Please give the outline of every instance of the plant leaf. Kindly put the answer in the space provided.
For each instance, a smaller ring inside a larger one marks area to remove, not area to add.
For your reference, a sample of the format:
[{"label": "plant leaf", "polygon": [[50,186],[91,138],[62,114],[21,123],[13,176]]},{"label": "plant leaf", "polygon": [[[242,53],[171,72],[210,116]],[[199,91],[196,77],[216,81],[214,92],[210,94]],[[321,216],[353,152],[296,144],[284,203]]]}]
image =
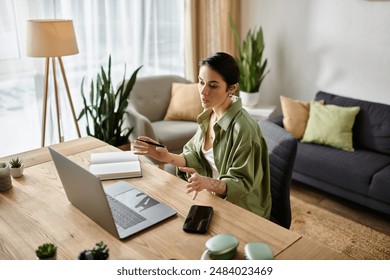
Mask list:
[{"label": "plant leaf", "polygon": [[81,94],[84,106],[79,114],[79,120],[83,117],[85,117],[87,122],[86,130],[88,135],[93,136],[106,142],[113,145],[119,145],[123,144],[123,141],[127,141],[130,134],[134,128],[123,128],[124,122],[124,118],[128,104],[131,91],[135,83],[138,71],[143,67],[141,66],[134,71],[130,79],[126,81],[126,65],[122,82],[119,86],[117,91],[114,91],[114,89],[111,78],[111,54],[108,61],[108,67],[107,71],[101,66],[99,71],[96,75],[95,80],[92,80],[90,86],[89,99],[89,103],[88,105],[84,90],[84,77],[81,84]]}]

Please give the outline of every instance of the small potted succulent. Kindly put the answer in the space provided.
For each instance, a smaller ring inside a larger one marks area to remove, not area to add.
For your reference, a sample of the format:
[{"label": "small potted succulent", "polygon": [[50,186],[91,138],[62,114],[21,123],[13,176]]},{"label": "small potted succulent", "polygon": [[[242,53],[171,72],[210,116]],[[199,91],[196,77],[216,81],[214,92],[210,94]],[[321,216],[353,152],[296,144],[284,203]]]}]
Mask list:
[{"label": "small potted succulent", "polygon": [[108,259],[109,255],[109,250],[102,240],[101,242],[95,244],[95,247],[91,250],[85,250],[81,252],[78,258],[80,260],[104,260]]},{"label": "small potted succulent", "polygon": [[56,258],[57,248],[54,244],[50,243],[45,243],[41,245],[40,245],[36,251],[36,255],[39,260],[55,260]]},{"label": "small potted succulent", "polygon": [[15,158],[11,159],[9,163],[10,167],[10,173],[13,178],[21,177],[23,174],[24,168],[23,161],[17,157],[18,158]]},{"label": "small potted succulent", "polygon": [[0,162],[0,191],[5,191],[11,188],[12,186],[12,182],[10,174],[10,170],[9,165],[5,162]]}]

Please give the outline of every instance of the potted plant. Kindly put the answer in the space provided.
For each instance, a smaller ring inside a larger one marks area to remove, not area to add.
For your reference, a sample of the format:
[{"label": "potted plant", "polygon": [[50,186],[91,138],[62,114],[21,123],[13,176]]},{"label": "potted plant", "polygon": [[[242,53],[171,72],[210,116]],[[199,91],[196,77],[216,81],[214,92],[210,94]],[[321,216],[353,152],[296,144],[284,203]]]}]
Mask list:
[{"label": "potted plant", "polygon": [[41,245],[40,245],[36,251],[35,250],[36,255],[39,260],[55,260],[56,258],[57,248],[54,244],[50,243],[45,243]]},{"label": "potted plant", "polygon": [[108,259],[109,255],[109,250],[102,240],[101,242],[95,244],[95,247],[91,250],[85,250],[81,252],[78,258],[80,260],[104,260]]},{"label": "potted plant", "polygon": [[10,173],[13,178],[21,177],[23,175],[24,167],[22,160],[17,157],[10,160],[9,165],[10,163]]},{"label": "potted plant", "polygon": [[83,117],[85,117],[87,126],[86,128],[87,134],[103,141],[107,143],[118,147],[129,143],[128,138],[134,128],[124,128],[124,117],[131,91],[136,80],[137,74],[142,66],[135,70],[127,84],[125,79],[126,73],[126,69],[121,83],[115,92],[111,77],[111,56],[109,56],[107,73],[102,66],[100,72],[96,75],[96,81],[91,81],[88,103],[84,91],[84,78],[81,85],[81,91],[84,107],[80,113],[78,119],[79,120]]},{"label": "potted plant", "polygon": [[235,24],[230,16],[230,24],[233,30],[239,54],[236,58],[240,71],[240,80],[239,84],[240,96],[242,99],[243,105],[250,106],[255,106],[258,102],[260,87],[263,80],[269,71],[266,71],[267,63],[267,59],[263,60],[264,43],[263,36],[263,32],[261,27],[258,29],[250,29],[242,43]]},{"label": "potted plant", "polygon": [[9,165],[5,162],[0,162],[0,191],[5,191],[11,188],[12,187],[12,183],[10,173]]}]

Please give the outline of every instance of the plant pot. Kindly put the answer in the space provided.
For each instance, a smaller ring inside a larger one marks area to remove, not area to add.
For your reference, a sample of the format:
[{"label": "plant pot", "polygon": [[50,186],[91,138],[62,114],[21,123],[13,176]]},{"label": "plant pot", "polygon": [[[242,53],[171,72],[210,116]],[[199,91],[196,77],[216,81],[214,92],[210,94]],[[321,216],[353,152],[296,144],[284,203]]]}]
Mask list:
[{"label": "plant pot", "polygon": [[123,151],[127,151],[131,150],[130,142],[128,142],[119,146],[116,147]]},{"label": "plant pot", "polygon": [[260,95],[260,93],[258,92],[253,92],[249,93],[249,92],[240,91],[240,96],[242,103],[243,106],[251,107],[255,107],[258,103]]},{"label": "plant pot", "polygon": [[51,257],[47,258],[38,258],[37,256],[37,260],[57,260],[57,258],[56,254]]},{"label": "plant pot", "polygon": [[17,178],[22,176],[23,174],[24,169],[24,165],[22,163],[21,167],[15,168],[11,167],[10,169],[10,173],[13,178]]},{"label": "plant pot", "polygon": [[[10,170],[9,165],[5,162],[0,162],[0,191],[5,191],[11,188],[12,186],[12,182],[10,174]],[[6,167],[3,167],[4,166]]]}]

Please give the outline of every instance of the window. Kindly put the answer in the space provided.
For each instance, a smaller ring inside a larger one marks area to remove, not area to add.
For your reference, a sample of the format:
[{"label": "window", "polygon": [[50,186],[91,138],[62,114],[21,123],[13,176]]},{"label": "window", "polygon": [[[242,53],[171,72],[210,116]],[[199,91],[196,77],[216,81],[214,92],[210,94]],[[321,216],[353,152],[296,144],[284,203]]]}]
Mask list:
[{"label": "window", "polygon": [[[96,74],[101,66],[107,67],[109,54],[112,58],[112,77],[115,83],[119,83],[123,77],[125,64],[128,77],[137,67],[144,65],[138,76],[173,74],[184,76],[184,45],[183,41],[184,9],[184,0],[167,0],[163,1],[153,0],[112,0],[4,0],[5,5],[0,11],[0,40],[7,43],[0,46],[0,134],[7,136],[0,138],[1,151],[0,156],[16,153],[40,147],[41,135],[41,117],[43,92],[44,58],[25,57],[25,28],[27,19],[41,19],[60,18],[73,20],[79,50],[79,54],[62,57],[77,116],[82,109],[80,91],[81,81],[85,77],[87,85]],[[50,78],[48,118],[46,138],[46,145],[58,142],[55,123],[55,111]],[[70,111],[66,107],[61,109],[64,140],[69,140],[77,137]],[[60,102],[63,108],[68,103],[62,79],[61,75],[57,79],[59,88]],[[82,136],[86,135],[83,124],[79,123]]]}]

